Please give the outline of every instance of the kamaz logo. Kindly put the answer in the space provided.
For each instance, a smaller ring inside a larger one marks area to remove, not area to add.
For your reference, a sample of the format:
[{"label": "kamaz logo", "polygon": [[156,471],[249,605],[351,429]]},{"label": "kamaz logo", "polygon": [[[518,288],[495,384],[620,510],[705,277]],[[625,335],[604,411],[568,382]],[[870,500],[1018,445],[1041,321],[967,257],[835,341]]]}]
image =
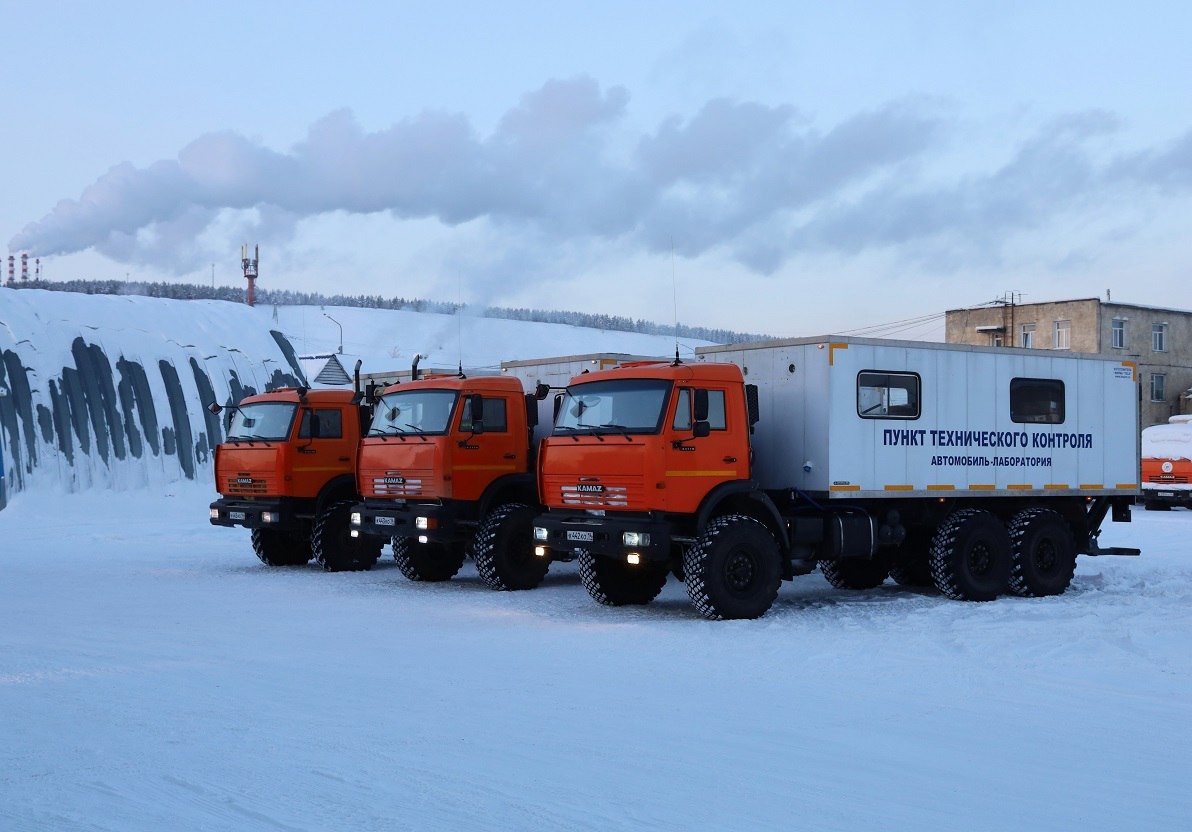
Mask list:
[{"label": "kamaz logo", "polygon": [[253,477],[237,477],[236,482],[239,485],[245,485],[245,486],[253,484]]},{"label": "kamaz logo", "polygon": [[582,483],[577,485],[577,491],[591,493],[605,493],[605,486],[598,484],[586,484]]},{"label": "kamaz logo", "polygon": [[405,478],[401,476],[388,476],[388,475],[384,477],[384,483],[387,485],[400,485],[406,482]]}]

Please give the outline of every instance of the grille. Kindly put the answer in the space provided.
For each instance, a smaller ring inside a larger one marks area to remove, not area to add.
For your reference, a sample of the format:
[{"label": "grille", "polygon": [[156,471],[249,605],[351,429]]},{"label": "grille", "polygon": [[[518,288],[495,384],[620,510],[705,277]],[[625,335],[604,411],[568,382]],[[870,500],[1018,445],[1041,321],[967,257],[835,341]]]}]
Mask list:
[{"label": "grille", "polygon": [[1177,475],[1159,474],[1148,476],[1144,481],[1157,484],[1187,484],[1190,478],[1186,475]]},{"label": "grille", "polygon": [[624,509],[629,507],[634,496],[629,485],[605,485],[603,491],[595,492],[580,490],[579,486],[573,483],[558,485],[558,491],[562,505],[578,507],[586,509],[599,509],[603,508]]},{"label": "grille", "polygon": [[372,495],[380,497],[406,497],[423,495],[423,480],[419,478],[405,478],[400,482],[396,482],[391,478],[378,476],[371,479],[372,489]]},{"label": "grille", "polygon": [[223,493],[228,495],[235,494],[267,494],[267,480],[260,478],[255,478],[240,476],[229,476],[226,481],[226,487]]}]

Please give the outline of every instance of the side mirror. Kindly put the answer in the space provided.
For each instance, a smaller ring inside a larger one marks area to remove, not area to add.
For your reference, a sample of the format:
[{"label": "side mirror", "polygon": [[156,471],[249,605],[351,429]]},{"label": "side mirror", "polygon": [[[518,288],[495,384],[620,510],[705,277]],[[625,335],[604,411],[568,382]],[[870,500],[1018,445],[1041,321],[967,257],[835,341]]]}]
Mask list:
[{"label": "side mirror", "polygon": [[207,410],[214,415],[217,415],[222,412],[223,408],[221,405],[214,401],[213,401],[207,406]]},{"label": "side mirror", "polygon": [[709,395],[707,389],[693,389],[693,423],[707,422],[709,414]]},{"label": "side mirror", "polygon": [[693,434],[694,438],[703,438],[710,435],[710,423],[707,419],[695,421],[693,424]]},{"label": "side mirror", "polygon": [[534,399],[538,401],[544,401],[549,394],[550,390],[549,385],[538,381],[534,389]]},{"label": "side mirror", "polygon": [[473,425],[483,421],[484,400],[482,394],[478,393],[474,393],[469,396],[469,400],[471,412],[471,418]]}]

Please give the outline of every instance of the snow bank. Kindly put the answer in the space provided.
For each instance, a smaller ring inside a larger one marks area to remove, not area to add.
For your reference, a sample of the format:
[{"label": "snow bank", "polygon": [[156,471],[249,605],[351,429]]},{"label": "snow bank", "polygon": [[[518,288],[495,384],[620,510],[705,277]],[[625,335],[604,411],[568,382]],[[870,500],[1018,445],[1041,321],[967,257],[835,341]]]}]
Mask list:
[{"label": "snow bank", "polygon": [[[127,490],[209,477],[211,452],[222,437],[223,423],[204,409],[213,399],[227,403],[269,388],[307,383],[297,353],[337,353],[349,373],[359,359],[364,372],[408,369],[415,354],[423,355],[423,368],[496,368],[504,360],[596,352],[668,355],[676,349],[673,338],[579,328],[565,325],[376,309],[248,306],[220,301],[183,301],[131,296],[91,295],[0,287],[0,451],[9,495],[41,481],[68,492],[94,487]],[[706,342],[693,341],[680,345],[687,354]]]}]

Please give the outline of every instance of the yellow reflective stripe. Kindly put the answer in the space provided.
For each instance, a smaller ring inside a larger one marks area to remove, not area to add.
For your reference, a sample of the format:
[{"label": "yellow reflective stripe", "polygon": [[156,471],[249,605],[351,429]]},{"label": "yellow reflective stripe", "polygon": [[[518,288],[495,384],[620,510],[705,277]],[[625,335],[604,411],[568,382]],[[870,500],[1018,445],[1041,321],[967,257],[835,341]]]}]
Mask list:
[{"label": "yellow reflective stripe", "polygon": [[668,477],[707,477],[730,476],[736,476],[737,472],[734,468],[725,470],[682,470],[666,471],[664,475]]},{"label": "yellow reflective stripe", "polygon": [[955,485],[945,484],[934,484],[936,485],[929,484],[926,490],[933,491],[951,491],[956,489]]},{"label": "yellow reflective stripe", "polygon": [[884,490],[889,491],[913,491],[915,486],[902,484],[892,485],[889,484],[884,486]]},{"label": "yellow reflective stripe", "polygon": [[830,491],[860,491],[861,487],[858,485],[830,485]]}]

